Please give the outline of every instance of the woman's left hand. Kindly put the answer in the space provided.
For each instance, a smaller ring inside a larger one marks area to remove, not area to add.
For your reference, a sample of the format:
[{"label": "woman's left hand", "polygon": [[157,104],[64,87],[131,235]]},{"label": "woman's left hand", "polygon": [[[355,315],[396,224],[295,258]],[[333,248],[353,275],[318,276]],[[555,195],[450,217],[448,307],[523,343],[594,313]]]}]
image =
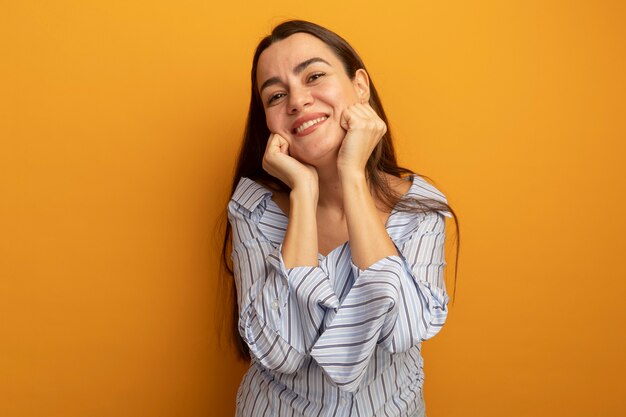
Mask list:
[{"label": "woman's left hand", "polygon": [[383,136],[387,131],[387,127],[384,121],[380,118],[369,104],[356,103],[348,107],[343,111],[340,123],[341,127],[347,131],[339,151],[337,164],[340,175],[356,173],[364,174],[366,164],[373,151]]}]

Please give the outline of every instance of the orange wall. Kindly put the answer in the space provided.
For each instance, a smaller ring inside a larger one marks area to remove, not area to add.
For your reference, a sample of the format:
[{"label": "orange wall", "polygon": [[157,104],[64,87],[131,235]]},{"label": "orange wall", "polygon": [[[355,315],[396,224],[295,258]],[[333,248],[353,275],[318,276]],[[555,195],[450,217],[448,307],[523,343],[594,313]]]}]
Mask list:
[{"label": "orange wall", "polygon": [[250,58],[257,41],[275,24],[287,18],[311,19],[339,32],[361,52],[386,105],[402,163],[435,179],[460,215],[463,232],[457,298],[444,331],[425,344],[426,378],[425,388],[428,416],[622,416],[626,407],[622,377],[626,373],[625,306],[626,287],[625,228],[625,12],[623,2],[557,1],[389,2],[373,7],[362,1],[275,2],[214,4],[206,1],[22,1],[5,1],[0,7],[0,389],[0,416],[12,417],[231,416],[235,394],[244,366],[218,347],[213,314],[226,304],[216,296],[217,255],[211,232],[217,215],[223,209],[246,112]]}]

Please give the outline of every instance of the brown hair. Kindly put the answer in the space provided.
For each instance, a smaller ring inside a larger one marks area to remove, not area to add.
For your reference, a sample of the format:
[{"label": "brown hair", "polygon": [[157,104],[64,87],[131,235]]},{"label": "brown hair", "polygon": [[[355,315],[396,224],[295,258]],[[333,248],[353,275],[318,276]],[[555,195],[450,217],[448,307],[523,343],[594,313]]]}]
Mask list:
[{"label": "brown hair", "polygon": [[[266,124],[264,107],[259,93],[256,73],[260,54],[271,45],[296,33],[306,33],[316,37],[326,44],[342,62],[347,75],[352,81],[357,70],[362,68],[367,71],[365,65],[357,53],[343,38],[331,31],[314,23],[300,20],[290,20],[282,23],[275,27],[271,34],[261,40],[256,49],[253,60],[251,72],[251,97],[243,139],[233,180],[231,192],[231,197],[241,178],[247,177],[278,191],[289,192],[289,187],[262,169],[262,161],[270,132]],[[443,202],[431,199],[403,199],[388,183],[386,173],[399,178],[416,173],[408,169],[398,166],[392,140],[391,130],[388,128],[367,162],[366,169],[367,179],[376,196],[389,211],[395,208],[401,211],[420,212],[424,213],[442,210],[451,212],[455,222],[456,232],[455,281],[453,299],[456,292],[456,281],[460,239],[458,219],[451,207]],[[238,334],[238,312],[236,295],[232,289],[233,269],[229,262],[231,227],[227,221],[223,240],[221,256],[223,265],[228,276],[234,315],[233,331],[243,356],[249,358],[248,350]],[[370,76],[370,95],[369,104],[383,121],[389,126],[381,101]]]}]

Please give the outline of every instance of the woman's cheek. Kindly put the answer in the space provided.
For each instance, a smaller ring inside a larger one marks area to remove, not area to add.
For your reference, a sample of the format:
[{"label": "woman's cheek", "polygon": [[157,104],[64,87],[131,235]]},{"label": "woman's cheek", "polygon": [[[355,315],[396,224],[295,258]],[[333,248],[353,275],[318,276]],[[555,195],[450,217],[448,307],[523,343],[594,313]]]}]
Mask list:
[{"label": "woman's cheek", "polygon": [[283,137],[290,143],[290,138],[289,136],[291,133],[288,128],[285,127],[283,122],[278,118],[274,117],[268,112],[266,115],[266,124],[270,132],[274,133],[279,134]]},{"label": "woman's cheek", "polygon": [[277,130],[277,124],[275,119],[269,113],[267,114],[266,115],[266,124],[271,133],[280,133],[280,130]]}]

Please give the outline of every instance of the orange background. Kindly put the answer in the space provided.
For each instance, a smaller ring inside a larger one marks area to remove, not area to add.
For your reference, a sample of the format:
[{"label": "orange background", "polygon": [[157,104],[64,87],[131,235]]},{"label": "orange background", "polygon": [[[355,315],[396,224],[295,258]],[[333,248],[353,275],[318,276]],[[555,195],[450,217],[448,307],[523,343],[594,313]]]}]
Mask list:
[{"label": "orange background", "polygon": [[461,217],[462,241],[457,298],[442,333],[424,344],[428,416],[622,416],[625,411],[626,336],[625,185],[626,14],[622,2],[560,1],[391,2],[370,6],[361,1],[339,1],[253,3],[192,1],[2,1],[0,19],[0,415],[10,417],[232,416],[236,389],[246,366],[218,346],[214,313],[227,305],[217,294],[217,251],[212,228],[224,207],[249,99],[249,71],[254,46],[276,24],[288,18],[310,19],[340,33],[361,53],[386,105],[402,163],[435,179]]}]

